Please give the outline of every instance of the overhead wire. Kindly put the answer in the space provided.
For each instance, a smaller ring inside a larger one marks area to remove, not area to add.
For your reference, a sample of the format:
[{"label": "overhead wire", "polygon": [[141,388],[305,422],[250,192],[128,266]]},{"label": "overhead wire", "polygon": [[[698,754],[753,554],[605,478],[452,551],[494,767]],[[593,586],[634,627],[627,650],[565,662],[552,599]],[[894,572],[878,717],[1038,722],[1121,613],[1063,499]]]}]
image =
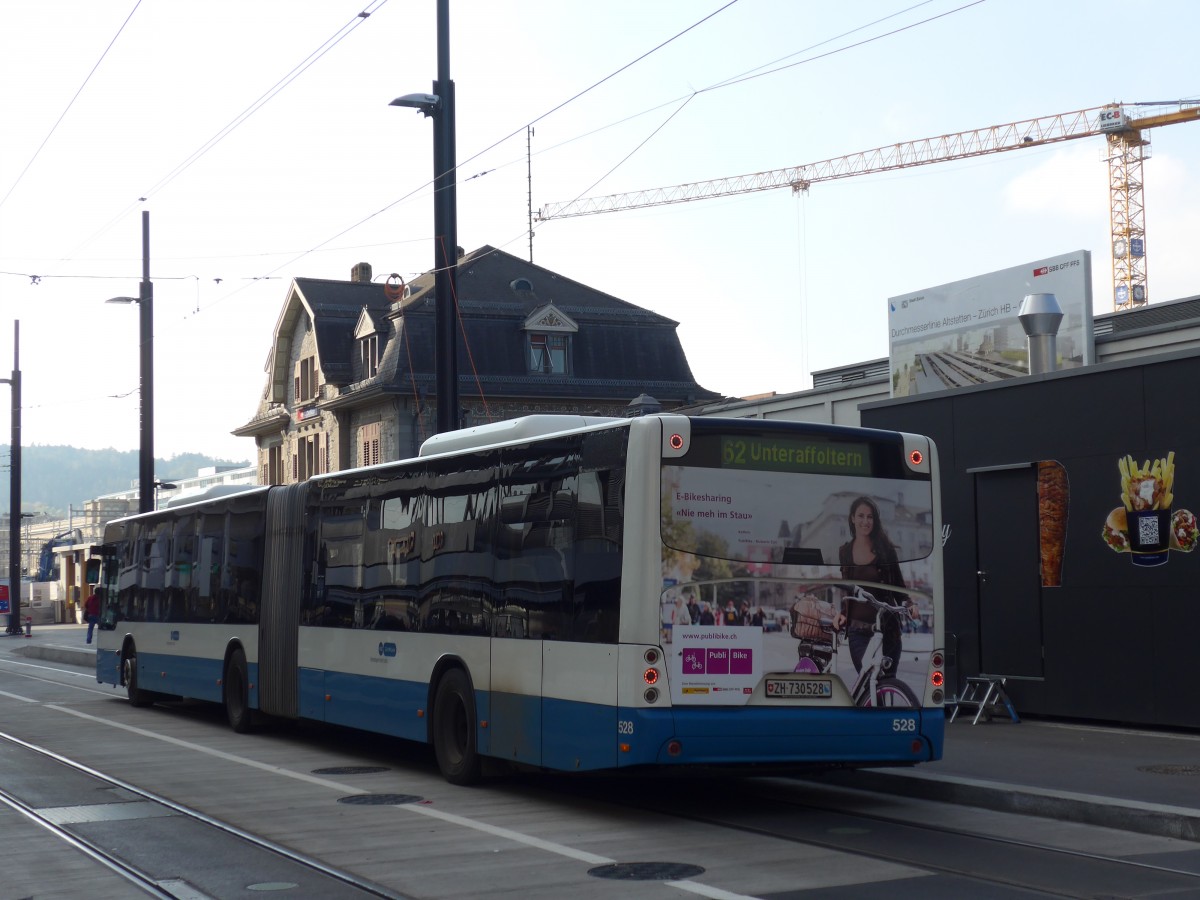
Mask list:
[{"label": "overhead wire", "polygon": [[81,249],[108,231],[138,206],[163,189],[198,161],[346,38],[373,14],[384,6],[389,0],[369,0],[368,6],[343,25],[306,57],[175,167],[135,200],[130,202],[108,222],[81,243],[68,254],[67,258],[74,256]]},{"label": "overhead wire", "polygon": [[3,197],[0,201],[0,208],[2,208],[34,163],[85,88],[133,17],[143,0],[135,0],[134,6],[79,87],[32,156]]},{"label": "overhead wire", "polygon": [[[815,44],[743,73],[694,91],[689,95],[659,104],[653,108],[626,117],[616,122],[588,132],[580,137],[587,137],[614,126],[624,123],[682,100],[685,105],[698,95],[714,91],[815,61],[860,47],[979,5],[986,0],[974,0],[957,7],[860,41],[833,49],[829,52],[806,58],[790,64],[769,69],[767,67],[800,54],[809,52],[841,38],[851,35],[929,4],[932,0],[923,1]],[[613,173],[656,135],[684,107],[680,106],[671,115],[619,162],[593,183],[578,194],[574,199],[578,200]],[[528,228],[512,239],[497,246],[498,250],[528,236]],[[548,152],[578,139],[578,137],[569,139],[539,152]]]}]

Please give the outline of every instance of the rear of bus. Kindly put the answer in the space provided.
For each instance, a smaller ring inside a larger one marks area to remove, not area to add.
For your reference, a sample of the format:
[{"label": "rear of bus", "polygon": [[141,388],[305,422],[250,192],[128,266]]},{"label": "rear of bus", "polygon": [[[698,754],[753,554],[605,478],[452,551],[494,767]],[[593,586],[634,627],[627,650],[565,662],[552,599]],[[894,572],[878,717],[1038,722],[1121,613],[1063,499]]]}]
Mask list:
[{"label": "rear of bus", "polygon": [[[622,643],[619,765],[658,765],[802,767],[908,765],[941,758],[944,728],[944,660],[940,507],[935,446],[926,438],[907,434],[802,423],[664,416],[635,421],[630,433],[621,632]],[[876,565],[862,565],[866,545],[874,547]],[[864,593],[880,601],[863,614]]]}]

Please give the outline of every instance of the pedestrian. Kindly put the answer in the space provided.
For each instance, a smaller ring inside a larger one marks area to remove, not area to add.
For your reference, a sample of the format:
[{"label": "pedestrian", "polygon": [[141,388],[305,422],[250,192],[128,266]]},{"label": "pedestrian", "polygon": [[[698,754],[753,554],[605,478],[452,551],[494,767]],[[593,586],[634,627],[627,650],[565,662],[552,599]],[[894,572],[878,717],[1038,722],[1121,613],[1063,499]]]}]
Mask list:
[{"label": "pedestrian", "polygon": [[101,600],[101,593],[103,589],[98,587],[93,589],[85,601],[84,610],[84,616],[85,620],[88,624],[86,643],[90,644],[92,641],[94,629],[99,619]]}]

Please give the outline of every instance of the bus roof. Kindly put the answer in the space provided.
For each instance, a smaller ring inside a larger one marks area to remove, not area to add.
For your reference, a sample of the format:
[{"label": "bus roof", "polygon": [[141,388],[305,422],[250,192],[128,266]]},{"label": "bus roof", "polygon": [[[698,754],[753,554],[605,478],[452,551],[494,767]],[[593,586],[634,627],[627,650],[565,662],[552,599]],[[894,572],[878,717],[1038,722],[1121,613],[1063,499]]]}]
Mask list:
[{"label": "bus roof", "polygon": [[556,415],[545,414],[527,416],[438,434],[426,439],[420,447],[418,455],[422,457],[529,439],[596,426],[631,421],[625,418],[568,414]]}]

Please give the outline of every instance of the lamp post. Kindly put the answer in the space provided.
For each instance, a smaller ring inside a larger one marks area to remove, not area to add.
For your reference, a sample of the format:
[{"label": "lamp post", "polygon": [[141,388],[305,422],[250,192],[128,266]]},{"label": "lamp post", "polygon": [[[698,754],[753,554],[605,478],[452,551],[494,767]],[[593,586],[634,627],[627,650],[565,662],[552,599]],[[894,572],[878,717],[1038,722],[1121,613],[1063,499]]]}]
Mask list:
[{"label": "lamp post", "polygon": [[9,635],[22,635],[20,622],[21,602],[20,542],[19,513],[21,502],[21,375],[19,363],[19,320],[14,325],[13,367],[10,379],[0,379],[0,383],[8,383],[11,387],[10,493],[9,576],[9,624],[5,632]]},{"label": "lamp post", "polygon": [[153,419],[154,415],[153,380],[153,289],[149,274],[149,212],[144,210],[142,214],[143,260],[143,274],[138,297],[112,297],[106,303],[137,303],[139,307],[140,357],[140,443],[139,466],[139,513],[151,512],[155,505],[154,480]]},{"label": "lamp post", "polygon": [[155,479],[154,482],[154,508],[156,511],[159,507],[159,500],[158,495],[160,490],[174,490],[178,488],[178,485],[174,483],[165,482]]},{"label": "lamp post", "polygon": [[437,0],[438,79],[433,83],[433,94],[408,94],[395,99],[388,105],[413,108],[434,119],[435,255],[435,293],[436,297],[435,356],[437,407],[437,432],[442,433],[459,427],[458,383],[454,305],[456,300],[457,244],[456,171],[454,82],[449,78],[449,0]]}]

